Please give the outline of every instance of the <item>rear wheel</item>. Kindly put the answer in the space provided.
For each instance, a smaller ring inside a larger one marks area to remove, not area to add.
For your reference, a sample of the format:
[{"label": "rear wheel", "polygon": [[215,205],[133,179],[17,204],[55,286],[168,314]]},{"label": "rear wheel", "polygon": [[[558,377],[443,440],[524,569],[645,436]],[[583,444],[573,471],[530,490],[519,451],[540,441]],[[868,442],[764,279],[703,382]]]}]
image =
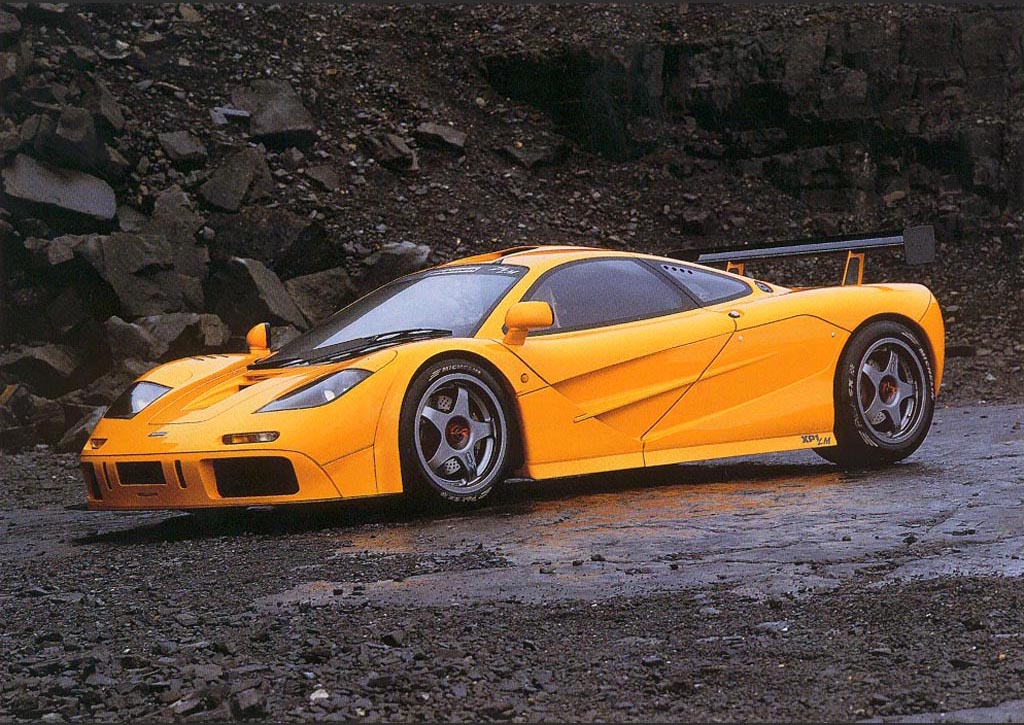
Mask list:
[{"label": "rear wheel", "polygon": [[815,449],[821,456],[844,467],[853,468],[875,467],[898,461],[912,454],[920,445],[928,433],[934,409],[934,377],[928,353],[915,332],[901,323],[886,320],[871,323],[856,333],[843,353],[836,373],[835,396],[835,431],[837,446]]},{"label": "rear wheel", "polygon": [[403,483],[407,491],[458,504],[472,504],[485,498],[510,473],[514,440],[514,428],[509,406],[502,388],[489,372],[473,362],[458,359],[437,362],[420,373],[410,386],[405,399],[400,420],[400,437]]}]

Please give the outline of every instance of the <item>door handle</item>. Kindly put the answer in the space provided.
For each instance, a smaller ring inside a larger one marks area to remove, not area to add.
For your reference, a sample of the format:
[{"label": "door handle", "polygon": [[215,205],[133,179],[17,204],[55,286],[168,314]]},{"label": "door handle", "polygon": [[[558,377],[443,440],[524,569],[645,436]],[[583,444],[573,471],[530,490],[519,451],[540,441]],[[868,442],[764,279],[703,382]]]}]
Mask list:
[{"label": "door handle", "polygon": [[728,312],[728,316],[734,319],[739,318],[743,315],[740,311],[734,310],[732,310]]}]

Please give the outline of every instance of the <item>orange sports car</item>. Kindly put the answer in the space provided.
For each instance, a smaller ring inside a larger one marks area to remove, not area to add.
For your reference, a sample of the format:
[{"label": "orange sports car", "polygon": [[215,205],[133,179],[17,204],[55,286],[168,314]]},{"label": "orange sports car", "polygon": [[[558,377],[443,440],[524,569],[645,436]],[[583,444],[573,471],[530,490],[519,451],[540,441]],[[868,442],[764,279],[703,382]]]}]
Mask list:
[{"label": "orange sports car", "polygon": [[[843,466],[872,466],[910,456],[927,435],[943,367],[944,331],[939,305],[929,289],[915,284],[861,284],[865,250],[902,246],[908,262],[928,261],[935,254],[931,227],[919,227],[891,236],[727,249],[698,254],[697,262],[727,262],[726,272],[673,258],[578,247],[522,247],[475,256],[406,276],[382,286],[275,351],[268,348],[269,326],[257,324],[247,337],[248,353],[193,356],[159,366],[145,374],[111,405],[86,444],[81,460],[90,509],[180,509],[333,500],[415,491],[457,503],[478,502],[509,476],[538,479],[808,448]],[[847,253],[843,285],[792,290],[742,275],[751,260],[834,252]]]}]

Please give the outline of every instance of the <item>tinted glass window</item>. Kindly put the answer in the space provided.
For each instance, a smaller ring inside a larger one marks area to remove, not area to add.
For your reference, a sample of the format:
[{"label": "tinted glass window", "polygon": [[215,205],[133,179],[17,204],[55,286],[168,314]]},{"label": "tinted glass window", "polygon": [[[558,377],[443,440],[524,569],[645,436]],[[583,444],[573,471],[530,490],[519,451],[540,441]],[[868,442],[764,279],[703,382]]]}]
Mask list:
[{"label": "tinted glass window", "polygon": [[284,345],[279,352],[282,357],[307,355],[317,350],[360,338],[402,330],[422,328],[435,328],[451,330],[454,337],[468,337],[474,335],[486,316],[525,272],[525,268],[508,265],[480,265],[442,268],[391,282],[344,308],[313,329]]},{"label": "tinted glass window", "polygon": [[703,305],[708,305],[735,299],[750,294],[751,290],[747,284],[736,278],[727,274],[712,272],[692,267],[680,265],[662,264],[661,268],[682,284],[692,296]]},{"label": "tinted glass window", "polygon": [[666,280],[636,261],[625,259],[603,259],[570,264],[556,269],[543,278],[525,298],[548,302],[552,308],[555,323],[547,331],[589,328],[680,311],[693,306],[684,302],[684,296]]}]

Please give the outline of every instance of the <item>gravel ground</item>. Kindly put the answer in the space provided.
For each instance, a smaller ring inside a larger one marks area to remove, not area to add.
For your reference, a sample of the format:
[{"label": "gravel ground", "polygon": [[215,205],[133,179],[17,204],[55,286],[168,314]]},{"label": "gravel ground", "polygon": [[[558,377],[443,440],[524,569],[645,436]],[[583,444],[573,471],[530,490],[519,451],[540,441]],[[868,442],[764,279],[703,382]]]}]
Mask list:
[{"label": "gravel ground", "polygon": [[95,720],[626,720],[842,720],[899,717],[998,706],[989,717],[1012,718],[1024,694],[1024,535],[1019,529],[1024,465],[1020,405],[939,409],[933,434],[910,462],[885,472],[847,477],[806,452],[512,488],[483,510],[455,515],[417,513],[396,499],[345,505],[246,510],[205,517],[168,513],[84,512],[74,458],[41,451],[4,457],[0,470],[0,551],[5,567],[0,592],[0,719]]}]

